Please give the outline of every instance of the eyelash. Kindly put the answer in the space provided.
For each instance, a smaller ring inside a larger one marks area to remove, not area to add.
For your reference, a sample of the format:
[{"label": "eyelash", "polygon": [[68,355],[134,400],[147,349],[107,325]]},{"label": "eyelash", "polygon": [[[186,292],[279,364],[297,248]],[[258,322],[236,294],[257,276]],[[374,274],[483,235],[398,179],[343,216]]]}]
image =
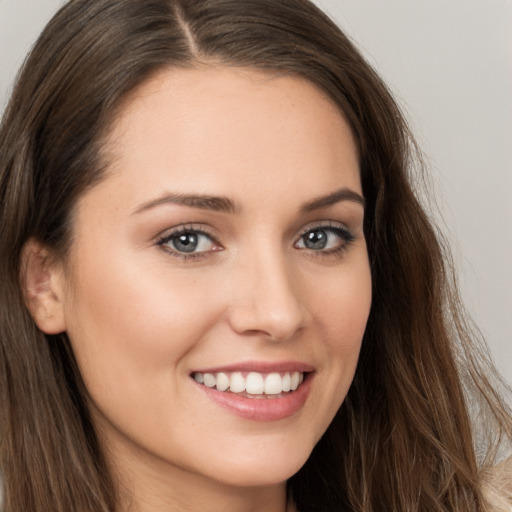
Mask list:
[{"label": "eyelash", "polygon": [[[340,238],[341,242],[334,248],[325,250],[320,249],[320,250],[309,249],[309,250],[313,252],[315,256],[326,257],[339,255],[349,248],[349,247],[356,239],[355,235],[346,227],[338,224],[328,223],[320,223],[320,224],[307,226],[301,233],[298,240],[295,244],[295,246],[301,241],[302,241],[307,234],[317,231],[322,231],[333,234]],[[301,248],[301,250],[308,249],[307,247]]]},{"label": "eyelash", "polygon": [[203,251],[195,253],[189,253],[181,252],[166,245],[169,244],[174,240],[183,235],[188,235],[192,234],[207,237],[214,245],[221,246],[213,235],[203,228],[199,228],[193,225],[183,225],[166,234],[157,240],[156,244],[172,256],[186,261],[192,259],[197,260],[206,257],[209,252],[218,252],[216,251]]},{"label": "eyelash", "polygon": [[[203,228],[199,228],[193,225],[183,225],[166,234],[157,240],[156,245],[160,247],[172,256],[186,261],[192,259],[197,260],[207,257],[209,253],[213,252],[222,251],[222,246],[213,235]],[[326,257],[339,255],[347,249],[354,241],[356,237],[348,228],[337,224],[329,223],[320,223],[320,224],[309,226],[302,231],[294,245],[298,250],[310,250],[315,256],[322,257]],[[212,243],[220,248],[209,251],[192,252],[188,253],[179,251],[168,246],[166,246],[183,235],[193,235],[207,237]],[[296,247],[300,242],[304,242],[304,236],[315,231],[323,231],[335,235],[340,238],[341,242],[335,247],[327,250],[319,249],[317,250],[306,247]]]}]

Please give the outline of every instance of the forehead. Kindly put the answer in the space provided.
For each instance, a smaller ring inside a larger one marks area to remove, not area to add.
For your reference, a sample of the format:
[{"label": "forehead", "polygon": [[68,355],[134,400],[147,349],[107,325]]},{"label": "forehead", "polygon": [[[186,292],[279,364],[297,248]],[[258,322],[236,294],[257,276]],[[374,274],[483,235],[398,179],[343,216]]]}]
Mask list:
[{"label": "forehead", "polygon": [[[257,191],[273,183],[278,187],[292,186],[305,195],[322,195],[327,188],[339,189],[341,176],[351,188],[360,189],[358,160],[353,136],[339,109],[330,98],[307,80],[296,76],[271,74],[251,69],[219,67],[205,67],[190,69],[167,69],[142,85],[125,100],[111,129],[107,145],[112,174],[139,181],[137,193],[155,194],[158,187],[170,188],[179,192],[202,192],[210,194],[237,195],[241,184],[244,191]],[[312,181],[318,183],[318,190],[311,190]]]},{"label": "forehead", "polygon": [[330,97],[314,84],[302,76],[286,72],[258,70],[259,69],[204,64],[197,67],[183,68],[174,67],[164,68],[127,95],[122,103],[114,123],[114,133],[130,123],[131,119],[145,109],[149,109],[164,99],[171,109],[181,105],[186,106],[191,99],[198,109],[206,113],[216,109],[241,103],[246,108],[252,105],[258,110],[255,100],[278,103],[285,99],[289,102],[306,106],[303,102],[306,99],[323,108],[337,118],[341,115],[339,108]]}]

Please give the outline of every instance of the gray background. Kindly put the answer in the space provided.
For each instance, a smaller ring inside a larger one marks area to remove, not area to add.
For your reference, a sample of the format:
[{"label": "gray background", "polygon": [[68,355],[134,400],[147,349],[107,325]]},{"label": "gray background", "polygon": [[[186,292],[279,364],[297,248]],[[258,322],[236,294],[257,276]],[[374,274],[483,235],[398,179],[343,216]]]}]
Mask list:
[{"label": "gray background", "polygon": [[[451,240],[463,295],[467,307],[488,341],[495,361],[508,380],[512,382],[512,132],[512,0],[317,0],[318,4],[333,16],[358,45],[394,91],[407,115],[418,139],[428,158],[433,178],[435,195],[442,213],[444,230]],[[63,2],[59,0],[0,0],[0,112],[5,102],[15,74],[29,48],[48,19]]]}]

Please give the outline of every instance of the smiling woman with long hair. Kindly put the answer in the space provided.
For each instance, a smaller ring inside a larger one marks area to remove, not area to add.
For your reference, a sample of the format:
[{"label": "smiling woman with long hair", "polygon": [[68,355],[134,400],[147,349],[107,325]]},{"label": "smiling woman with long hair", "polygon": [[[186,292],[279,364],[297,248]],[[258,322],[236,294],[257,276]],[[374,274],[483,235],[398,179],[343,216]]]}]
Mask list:
[{"label": "smiling woman with long hair", "polygon": [[335,24],[307,0],[71,0],[50,21],[23,67],[0,127],[0,408],[0,451],[4,512],[250,511],[255,512],[403,511],[442,512],[507,510],[507,456],[512,436],[511,411],[494,386],[500,382],[462,311],[446,246],[415,196],[413,179],[421,161],[403,116],[384,84]]}]

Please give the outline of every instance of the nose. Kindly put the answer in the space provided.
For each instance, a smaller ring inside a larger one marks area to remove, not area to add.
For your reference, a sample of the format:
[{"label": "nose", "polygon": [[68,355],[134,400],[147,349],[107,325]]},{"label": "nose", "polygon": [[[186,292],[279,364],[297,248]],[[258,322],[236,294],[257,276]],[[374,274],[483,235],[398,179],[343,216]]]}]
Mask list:
[{"label": "nose", "polygon": [[309,317],[308,312],[300,298],[300,289],[297,277],[293,275],[293,268],[282,255],[269,254],[265,256],[260,253],[251,263],[243,266],[238,273],[238,279],[234,280],[232,299],[229,309],[229,321],[232,329],[239,334],[247,336],[261,336],[272,340],[280,341],[291,338],[306,325]]}]

